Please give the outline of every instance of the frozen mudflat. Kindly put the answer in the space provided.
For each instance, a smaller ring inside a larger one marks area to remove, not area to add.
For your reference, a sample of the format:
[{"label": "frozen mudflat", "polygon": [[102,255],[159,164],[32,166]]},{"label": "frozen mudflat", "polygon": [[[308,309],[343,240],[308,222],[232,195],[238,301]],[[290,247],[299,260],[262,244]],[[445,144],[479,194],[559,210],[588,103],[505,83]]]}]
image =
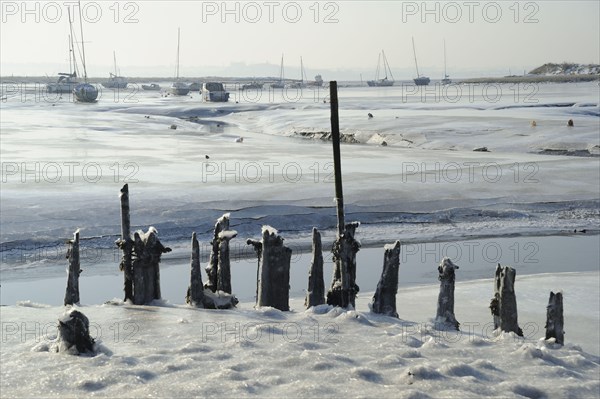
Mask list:
[{"label": "frozen mudflat", "polygon": [[[0,390],[6,397],[157,396],[241,396],[294,397],[355,396],[410,397],[600,397],[599,299],[600,117],[597,83],[520,85],[471,85],[433,86],[425,93],[408,84],[382,89],[340,87],[340,124],[347,143],[341,147],[347,221],[361,221],[357,234],[364,247],[358,255],[359,296],[356,311],[346,312],[324,306],[304,312],[303,305],[311,227],[322,230],[325,251],[334,239],[335,215],[327,91],[237,93],[228,104],[201,103],[198,93],[176,99],[133,89],[118,94],[105,90],[97,104],[74,104],[66,98],[48,98],[35,87],[5,96],[0,127],[2,165],[0,274],[2,331]],[[164,301],[148,306],[131,306],[111,297],[121,298],[119,254],[114,244],[120,231],[118,191],[124,183],[129,183],[132,230],[157,227],[162,243],[174,251],[163,256],[161,275]],[[231,228],[239,233],[231,244],[234,252],[233,285],[243,303],[234,311],[196,310],[182,304],[189,278],[190,236],[197,231],[204,265],[213,224],[223,213],[231,213]],[[101,346],[95,357],[76,357],[50,352],[66,283],[65,241],[81,227],[82,311],[89,317]],[[252,308],[256,264],[244,240],[259,237],[263,224],[275,227],[298,256],[292,267],[292,312]],[[491,271],[497,262],[517,267],[517,304],[525,338],[492,334],[488,307],[492,294]],[[367,308],[381,270],[383,245],[397,240],[403,243],[397,306],[400,320],[372,315]],[[451,256],[461,268],[457,273],[456,316],[463,328],[460,336],[432,329],[437,293],[435,266],[443,256]],[[543,340],[546,306],[550,290],[564,291],[566,346],[558,347]],[[331,261],[326,258],[325,285],[330,283]]]},{"label": "frozen mudflat", "polygon": [[[293,312],[283,312],[270,308],[254,310],[251,303],[242,303],[238,309],[230,311],[209,311],[161,302],[151,306],[131,306],[116,300],[103,305],[82,306],[77,308],[90,318],[92,335],[97,338],[99,353],[94,356],[75,356],[51,352],[58,318],[65,309],[29,302],[2,308],[3,332],[1,389],[5,397],[80,397],[84,396],[127,397],[323,397],[358,396],[399,398],[430,397],[489,397],[508,398],[597,397],[600,389],[600,362],[597,335],[598,317],[598,272],[524,276],[517,281],[519,322],[524,332],[524,339],[511,334],[495,335],[488,309],[492,280],[481,280],[456,284],[456,314],[462,328],[460,333],[435,330],[433,324],[438,286],[401,289],[397,297],[400,320],[372,314],[367,311],[345,311],[325,305],[303,311],[302,297],[291,301]],[[547,293],[561,286],[565,295],[566,342],[563,348],[543,339]],[[356,308],[365,309],[373,293],[360,293]]]}]

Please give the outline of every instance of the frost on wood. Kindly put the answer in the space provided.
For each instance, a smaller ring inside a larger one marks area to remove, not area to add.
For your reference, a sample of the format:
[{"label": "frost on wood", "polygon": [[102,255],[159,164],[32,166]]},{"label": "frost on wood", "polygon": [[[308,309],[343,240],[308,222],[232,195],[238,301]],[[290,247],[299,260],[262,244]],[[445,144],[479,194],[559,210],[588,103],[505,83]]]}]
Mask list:
[{"label": "frost on wood", "polygon": [[209,263],[205,270],[209,279],[204,287],[214,292],[221,291],[232,294],[229,249],[229,241],[237,236],[237,232],[229,230],[229,225],[230,215],[226,214],[217,220],[214,230],[213,238],[211,242],[211,250]]},{"label": "frost on wood", "polygon": [[218,290],[214,292],[207,288],[203,287],[201,275],[199,244],[194,232],[192,238],[191,273],[190,285],[187,292],[186,298],[186,302],[192,306],[201,308],[212,309],[229,309],[235,307],[238,302],[237,298],[229,293]]},{"label": "frost on wood", "polygon": [[441,262],[438,268],[440,284],[440,290],[438,300],[436,319],[436,326],[443,328],[449,327],[458,330],[460,323],[457,321],[454,312],[454,302],[455,280],[455,270],[459,268],[449,258],[445,257]]},{"label": "frost on wood", "polygon": [[128,184],[126,184],[121,188],[119,197],[121,205],[121,238],[114,243],[123,251],[122,259],[120,263],[120,269],[124,274],[124,301],[130,300],[133,301],[133,276],[132,259],[133,243],[130,232],[130,214],[129,197]]},{"label": "frost on wood", "polygon": [[76,310],[71,310],[59,319],[58,332],[60,344],[59,345],[59,350],[77,354],[88,353],[95,353],[94,348],[94,340],[90,335],[88,318],[82,313]]},{"label": "frost on wood", "polygon": [[312,260],[309,272],[308,288],[305,300],[305,307],[308,308],[315,306],[320,305],[325,303],[325,293],[323,273],[323,262],[321,234],[316,228],[313,228],[312,233]]},{"label": "frost on wood", "polygon": [[130,231],[130,215],[128,186],[126,183],[120,191],[121,209],[121,238],[114,243],[123,251],[123,257],[120,264],[120,268],[124,273],[124,281],[125,301],[130,300],[137,305],[147,304],[161,298],[159,264],[162,254],[171,251],[169,247],[164,247],[158,238],[158,231],[152,226],[145,234],[141,231],[136,232],[132,239]]},{"label": "frost on wood", "polygon": [[514,286],[516,270],[507,266],[503,267],[498,263],[495,273],[494,285],[495,289],[495,294],[490,305],[491,312],[494,318],[494,328],[499,329],[504,332],[513,332],[520,336],[524,336],[520,327],[519,329],[517,318],[517,307]]},{"label": "frost on wood", "polygon": [[256,307],[270,306],[283,311],[289,311],[289,288],[290,266],[292,251],[291,249],[283,245],[284,239],[276,233],[276,229],[268,228],[263,228],[261,241],[249,240],[246,243],[253,246],[258,256],[258,267],[257,294]]},{"label": "frost on wood", "polygon": [[201,307],[204,299],[204,288],[202,282],[200,259],[199,243],[196,236],[195,231],[192,235],[192,243],[191,266],[191,272],[190,285],[187,292],[186,299],[186,303],[187,303],[193,306]]},{"label": "frost on wood", "polygon": [[147,233],[139,231],[134,234],[133,255],[133,302],[138,305],[147,304],[156,299],[161,299],[159,264],[163,253],[170,252],[171,249],[163,246],[158,237],[158,233],[154,227],[150,227]]},{"label": "frost on wood", "polygon": [[384,261],[382,273],[372,300],[371,310],[376,313],[398,318],[398,314],[396,308],[396,298],[398,287],[398,280],[400,260],[400,251],[401,245],[398,240],[392,245],[386,245],[384,253]]},{"label": "frost on wood", "polygon": [[64,305],[72,305],[80,302],[79,285],[79,276],[81,272],[80,265],[79,242],[79,229],[74,234],[73,240],[66,241],[69,246],[67,253],[67,257],[69,261],[67,285],[64,301]]},{"label": "frost on wood", "polygon": [[564,336],[563,297],[562,292],[550,292],[549,302],[547,308],[547,318],[545,327],[546,329],[546,339],[555,338],[556,343],[563,345],[564,343]]},{"label": "frost on wood", "polygon": [[333,281],[330,289],[327,294],[327,304],[346,308],[350,307],[354,308],[356,295],[359,291],[359,287],[355,284],[356,276],[356,254],[360,248],[360,243],[354,238],[356,229],[359,225],[359,222],[353,222],[345,225],[344,233],[339,237],[335,241],[332,249],[334,265]]}]

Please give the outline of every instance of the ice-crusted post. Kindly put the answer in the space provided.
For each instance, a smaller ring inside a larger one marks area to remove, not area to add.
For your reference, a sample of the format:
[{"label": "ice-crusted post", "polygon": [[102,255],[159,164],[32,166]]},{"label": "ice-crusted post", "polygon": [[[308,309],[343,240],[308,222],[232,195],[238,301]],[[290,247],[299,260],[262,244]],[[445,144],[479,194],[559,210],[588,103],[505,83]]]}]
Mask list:
[{"label": "ice-crusted post", "polygon": [[503,267],[498,263],[495,273],[495,278],[494,282],[495,290],[495,294],[490,305],[491,312],[494,318],[494,328],[499,329],[504,332],[513,332],[522,337],[523,333],[518,325],[517,316],[517,307],[514,286],[516,274],[516,270],[508,266]]},{"label": "ice-crusted post", "polygon": [[156,299],[161,299],[159,264],[163,253],[171,252],[171,249],[163,246],[158,237],[158,232],[154,227],[150,227],[147,233],[139,231],[134,234],[134,238],[133,279],[133,300],[134,304],[139,305],[148,304]]},{"label": "ice-crusted post", "polygon": [[230,220],[230,215],[228,212],[216,221],[213,236],[211,243],[211,250],[209,263],[205,270],[206,270],[208,278],[205,288],[209,289],[213,292],[221,291],[232,294],[231,281],[229,246],[229,241],[237,236],[237,232],[229,230]]},{"label": "ice-crusted post", "polygon": [[321,234],[316,228],[312,229],[312,260],[309,272],[308,287],[307,294],[305,300],[305,307],[308,308],[315,306],[320,305],[325,303],[325,293],[323,273],[324,260],[323,262]]},{"label": "ice-crusted post", "polygon": [[361,224],[358,222],[353,222],[345,225],[344,233],[335,240],[332,250],[334,265],[333,280],[330,289],[327,294],[327,304],[344,308],[355,308],[355,300],[356,296],[359,291],[359,286],[355,283],[356,277],[356,254],[360,248],[360,243],[354,238],[356,229]]},{"label": "ice-crusted post", "polygon": [[335,192],[335,197],[337,208],[338,230],[338,237],[341,237],[344,233],[344,228],[345,224],[344,215],[343,188],[342,182],[341,165],[340,136],[339,125],[337,81],[330,81],[330,98],[331,120],[333,150],[334,166]]},{"label": "ice-crusted post", "polygon": [[204,296],[204,288],[202,282],[199,245],[195,232],[193,232],[192,237],[191,271],[190,285],[186,297],[186,303],[198,307],[202,307]]},{"label": "ice-crusted post", "polygon": [[67,251],[67,257],[69,261],[67,285],[64,301],[64,306],[76,304],[80,302],[79,285],[79,276],[81,272],[80,266],[79,243],[79,228],[74,234],[73,240],[68,240],[67,243],[69,247]]},{"label": "ice-crusted post", "polygon": [[129,197],[128,184],[125,184],[120,191],[121,213],[121,238],[116,241],[116,245],[122,250],[123,254],[120,264],[120,269],[124,274],[124,285],[125,301],[129,300],[133,300],[133,278],[132,259],[133,241],[131,240],[130,225],[130,214]]},{"label": "ice-crusted post", "polygon": [[396,308],[396,298],[398,287],[398,280],[400,260],[400,250],[401,246],[400,241],[396,241],[395,243],[384,247],[384,261],[382,273],[375,293],[372,302],[371,310],[376,313],[398,318],[399,317]]},{"label": "ice-crusted post", "polygon": [[445,256],[438,267],[440,286],[436,317],[436,326],[444,329],[448,327],[458,330],[460,324],[456,319],[454,312],[455,271],[460,267],[456,265],[447,257]]},{"label": "ice-crusted post", "polygon": [[237,236],[237,232],[232,230],[226,230],[219,233],[218,240],[218,257],[217,280],[217,290],[232,294],[231,277],[230,252],[229,241]]},{"label": "ice-crusted post", "polygon": [[63,352],[64,351],[75,354],[90,353],[95,353],[94,340],[90,335],[89,324],[89,319],[82,313],[77,310],[70,310],[59,319],[58,329],[59,341],[59,351]]},{"label": "ice-crusted post", "polygon": [[290,266],[292,251],[291,249],[283,245],[284,239],[278,235],[277,230],[269,226],[263,226],[262,233],[262,242],[258,242],[254,240],[248,240],[247,243],[253,246],[259,257],[259,276],[256,306],[270,306],[283,311],[289,311],[289,288]]},{"label": "ice-crusted post", "polygon": [[546,329],[546,339],[555,338],[557,344],[564,345],[564,336],[563,297],[562,292],[555,293],[551,291],[549,301],[547,308],[547,319],[545,327]]}]

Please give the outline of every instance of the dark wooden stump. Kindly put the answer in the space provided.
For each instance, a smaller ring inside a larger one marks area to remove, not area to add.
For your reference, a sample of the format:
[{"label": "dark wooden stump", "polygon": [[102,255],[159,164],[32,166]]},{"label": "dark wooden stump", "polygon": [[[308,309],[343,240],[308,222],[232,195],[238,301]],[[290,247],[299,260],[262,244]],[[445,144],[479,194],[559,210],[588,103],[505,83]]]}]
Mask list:
[{"label": "dark wooden stump", "polygon": [[202,283],[202,279],[200,261],[199,243],[196,236],[195,231],[192,235],[192,244],[191,267],[191,274],[190,285],[186,297],[186,303],[196,307],[202,307],[204,296],[204,288]]},{"label": "dark wooden stump", "polygon": [[322,244],[320,232],[315,228],[312,229],[312,259],[311,266],[309,271],[308,288],[305,300],[305,307],[308,308],[315,306],[320,305],[325,303],[325,291],[323,273],[323,268],[324,264],[322,252]]},{"label": "dark wooden stump", "polygon": [[159,265],[162,254],[172,251],[171,249],[162,245],[158,238],[158,233],[154,227],[150,227],[147,233],[139,232],[134,233],[133,256],[133,300],[134,304],[139,305],[148,304],[156,299],[161,299]]},{"label": "dark wooden stump", "polygon": [[121,238],[114,243],[123,251],[122,259],[120,263],[120,269],[124,274],[124,301],[130,300],[133,301],[133,275],[132,258],[133,242],[131,238],[130,227],[130,214],[129,197],[128,184],[125,184],[120,191],[121,213]]},{"label": "dark wooden stump", "polygon": [[214,292],[217,292],[218,280],[219,256],[219,246],[220,242],[219,237],[220,233],[229,230],[230,218],[230,214],[227,213],[217,220],[214,228],[213,237],[211,244],[211,251],[209,261],[209,263],[205,269],[207,276],[207,280],[205,287]]},{"label": "dark wooden stump", "polygon": [[229,241],[237,236],[237,232],[229,230],[230,220],[230,214],[227,213],[217,220],[215,226],[211,243],[211,251],[208,265],[205,270],[208,278],[205,287],[213,292],[222,291],[229,294],[232,294],[230,264]]},{"label": "dark wooden stump", "polygon": [[335,240],[333,247],[334,275],[331,287],[327,294],[327,303],[330,305],[342,307],[342,308],[355,307],[355,299],[359,289],[355,282],[356,278],[356,254],[360,248],[360,243],[354,238],[356,229],[359,225],[357,221],[345,225],[344,233]]},{"label": "dark wooden stump", "polygon": [[455,270],[459,268],[459,266],[455,265],[449,258],[445,257],[438,267],[440,286],[440,290],[438,298],[438,303],[436,317],[436,326],[443,329],[449,327],[459,330],[460,323],[457,321],[454,312],[454,302],[455,280]]},{"label": "dark wooden stump", "polygon": [[79,354],[88,353],[95,353],[94,346],[94,339],[90,336],[89,327],[89,320],[84,314],[76,310],[72,310],[59,319],[58,327],[59,339],[62,345],[61,346],[64,350],[71,351],[73,347],[76,349]]},{"label": "dark wooden stump", "polygon": [[546,339],[555,338],[556,342],[561,345],[564,345],[564,328],[563,305],[563,297],[562,292],[556,292],[558,293],[551,292],[547,309],[547,319],[545,327],[546,329]]},{"label": "dark wooden stump", "polygon": [[292,251],[291,249],[283,245],[284,239],[278,235],[276,230],[268,226],[264,226],[262,234],[262,242],[257,242],[253,240],[248,240],[248,245],[253,245],[259,257],[259,276],[256,307],[266,306],[270,306],[283,311],[289,311],[289,286],[290,266]]},{"label": "dark wooden stump", "polygon": [[79,276],[81,272],[80,265],[79,242],[79,229],[74,234],[74,239],[67,242],[69,246],[67,253],[67,257],[69,260],[67,286],[64,301],[64,305],[71,305],[80,303],[79,282]]},{"label": "dark wooden stump", "polygon": [[382,273],[375,292],[372,302],[371,310],[376,313],[398,318],[399,317],[396,308],[396,298],[398,287],[398,280],[400,261],[400,251],[401,245],[399,241],[394,242],[396,243],[384,246],[384,261]]},{"label": "dark wooden stump", "polygon": [[218,257],[217,280],[217,291],[221,291],[230,294],[232,293],[231,278],[230,252],[229,247],[229,241],[237,236],[237,232],[230,230],[223,230],[218,237]]},{"label": "dark wooden stump", "polygon": [[495,285],[495,295],[491,302],[490,307],[494,320],[494,325],[495,329],[499,329],[504,332],[513,332],[520,336],[524,336],[521,328],[518,326],[517,307],[514,285],[516,274],[516,270],[507,266],[503,267],[498,263],[495,274],[494,287]]}]

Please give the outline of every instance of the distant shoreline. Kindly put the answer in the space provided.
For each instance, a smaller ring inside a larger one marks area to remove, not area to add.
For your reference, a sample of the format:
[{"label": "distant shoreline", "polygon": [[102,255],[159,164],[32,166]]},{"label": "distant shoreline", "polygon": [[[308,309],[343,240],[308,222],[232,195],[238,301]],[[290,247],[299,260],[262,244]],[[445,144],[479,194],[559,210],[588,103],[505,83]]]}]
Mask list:
[{"label": "distant shoreline", "polygon": [[583,82],[596,81],[600,80],[600,75],[594,74],[583,74],[579,75],[535,75],[517,76],[495,77],[473,78],[457,80],[457,83],[462,83],[473,84],[478,83],[482,84],[487,83],[564,83]]},{"label": "distant shoreline", "polygon": [[[490,84],[497,83],[501,84],[520,83],[568,83],[581,82],[600,81],[600,75],[596,74],[582,74],[578,75],[533,75],[519,76],[489,77],[469,78],[463,79],[455,78],[452,82],[456,84]],[[244,83],[254,81],[265,82],[265,83],[277,81],[279,78],[271,77],[227,77],[206,76],[202,77],[184,77],[180,80],[192,82],[217,81],[228,83]],[[0,84],[23,83],[46,83],[55,81],[55,77],[39,76],[0,76]],[[144,83],[174,81],[173,77],[126,77],[132,83]],[[101,83],[105,82],[109,79],[105,77],[91,77],[87,79],[94,83]],[[360,81],[343,81],[352,84],[360,84]],[[292,82],[297,80],[291,79],[286,79],[286,81]],[[438,83],[438,80],[432,80],[432,84]],[[404,80],[398,80],[397,83],[404,82]],[[412,82],[408,78],[405,82]]]}]

